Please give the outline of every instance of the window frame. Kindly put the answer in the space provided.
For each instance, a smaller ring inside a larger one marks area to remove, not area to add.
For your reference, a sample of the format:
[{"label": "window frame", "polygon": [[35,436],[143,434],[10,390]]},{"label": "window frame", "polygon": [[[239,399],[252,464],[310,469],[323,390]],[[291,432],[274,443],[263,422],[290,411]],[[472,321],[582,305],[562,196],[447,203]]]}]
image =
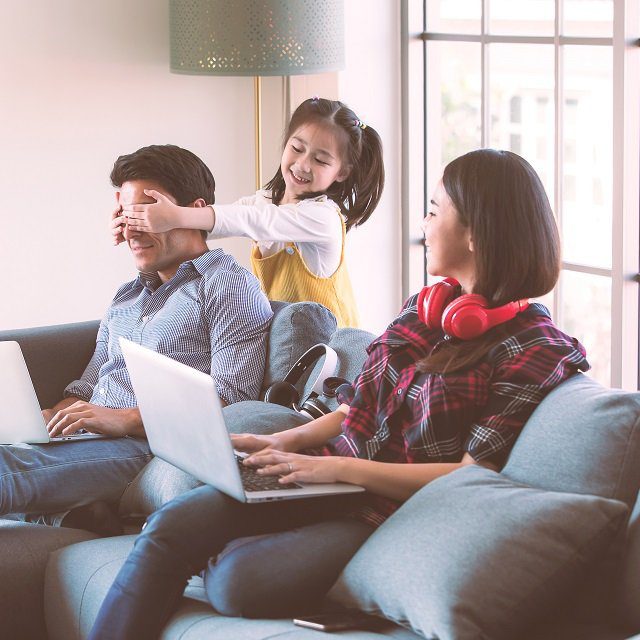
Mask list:
[{"label": "window frame", "polygon": [[[486,146],[490,131],[489,84],[489,45],[497,43],[514,44],[550,44],[554,46],[554,115],[555,119],[554,154],[554,208],[560,228],[562,228],[562,192],[561,169],[563,165],[563,45],[607,46],[612,48],[613,63],[612,236],[612,258],[611,269],[563,261],[562,271],[609,277],[611,281],[611,386],[637,390],[640,377],[640,325],[638,318],[640,295],[640,111],[640,0],[613,0],[613,37],[561,36],[564,0],[555,0],[554,36],[497,35],[489,33],[489,0],[481,0],[481,34],[436,33],[426,31],[426,0],[402,0],[401,9],[402,39],[401,37],[402,158],[402,293],[405,298],[426,284],[426,264],[419,212],[425,212],[429,196],[426,192],[428,182],[426,154],[427,146],[426,112],[428,80],[425,76],[428,41],[464,42],[479,43],[481,47],[481,146]],[[562,327],[561,307],[562,291],[560,281],[555,290],[553,316]]]}]

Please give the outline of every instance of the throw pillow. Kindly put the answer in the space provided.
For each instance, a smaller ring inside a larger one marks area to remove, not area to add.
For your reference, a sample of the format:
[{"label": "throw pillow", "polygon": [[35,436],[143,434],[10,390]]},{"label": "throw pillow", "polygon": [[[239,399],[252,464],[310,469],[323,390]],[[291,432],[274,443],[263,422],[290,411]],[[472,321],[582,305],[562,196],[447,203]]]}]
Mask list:
[{"label": "throw pillow", "polygon": [[417,493],[371,536],[349,563],[329,595],[343,605],[383,615],[434,640],[513,640],[524,635],[525,630],[549,616],[581,581],[595,557],[610,543],[625,520],[627,508],[624,503],[592,496],[545,491],[514,483],[500,474],[472,464],[433,482]]},{"label": "throw pillow", "polygon": [[302,302],[287,304],[279,302],[271,302],[274,314],[269,334],[269,340],[267,358],[262,388],[263,393],[273,382],[281,380],[304,352],[314,345],[320,343],[328,343],[337,326],[336,320],[332,313],[321,304],[309,302]]},{"label": "throw pillow", "polygon": [[597,495],[624,501],[632,509],[640,486],[640,466],[637,462],[640,457],[640,394],[606,388],[583,374],[578,374],[555,388],[534,411],[517,440],[502,473],[513,480],[540,488]]}]

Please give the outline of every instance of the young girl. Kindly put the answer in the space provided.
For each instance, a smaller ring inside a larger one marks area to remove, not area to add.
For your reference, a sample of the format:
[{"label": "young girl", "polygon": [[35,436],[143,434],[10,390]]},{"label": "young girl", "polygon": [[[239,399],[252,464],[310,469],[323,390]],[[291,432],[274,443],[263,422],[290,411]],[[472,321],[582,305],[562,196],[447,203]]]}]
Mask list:
[{"label": "young girl", "polygon": [[[280,482],[347,482],[363,486],[367,493],[344,499],[334,497],[252,505],[238,502],[210,486],[201,486],[165,505],[149,519],[102,605],[90,638],[155,638],[175,609],[190,576],[206,567],[205,586],[213,607],[227,616],[282,616],[294,614],[317,603],[370,533],[414,493],[436,478],[466,465],[479,464],[499,471],[530,414],[552,389],[579,370],[589,369],[582,345],[556,328],[543,305],[528,303],[528,298],[541,296],[553,288],[559,275],[559,236],[546,194],[536,172],[519,156],[508,151],[478,150],[450,162],[434,195],[423,228],[429,252],[428,273],[448,278],[410,298],[397,318],[368,348],[368,358],[355,384],[351,405],[294,429],[267,436],[234,436],[234,447],[251,453],[245,463],[258,467],[261,474],[282,476]],[[230,541],[249,536],[227,548],[216,564],[216,557]],[[399,556],[397,563],[411,563],[412,558]]]},{"label": "young girl", "polygon": [[381,141],[375,130],[361,122],[352,110],[341,102],[312,97],[296,108],[287,129],[280,167],[266,188],[233,204],[207,207],[205,211],[177,205],[155,191],[146,192],[158,202],[151,205],[135,205],[115,214],[112,227],[116,244],[122,240],[120,225],[126,222],[133,231],[161,232],[178,227],[208,230],[210,238],[245,236],[255,240],[251,256],[252,267],[269,299],[289,301],[317,301],[335,313],[339,327],[357,326],[357,311],[345,262],[344,247],[345,235],[348,230],[365,222],[378,204],[384,184],[384,173]]}]

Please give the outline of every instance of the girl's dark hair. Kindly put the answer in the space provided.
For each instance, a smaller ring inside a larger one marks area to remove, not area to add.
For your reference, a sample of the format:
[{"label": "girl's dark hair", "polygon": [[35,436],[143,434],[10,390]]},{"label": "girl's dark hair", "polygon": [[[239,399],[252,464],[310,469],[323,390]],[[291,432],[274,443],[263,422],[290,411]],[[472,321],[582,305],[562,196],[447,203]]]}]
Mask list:
[{"label": "girl's dark hair", "polygon": [[[306,193],[300,197],[304,199],[325,195],[338,204],[344,216],[347,230],[363,223],[368,219],[378,204],[383,190],[385,177],[383,161],[381,139],[373,128],[361,122],[353,111],[342,102],[319,98],[310,98],[301,103],[293,114],[284,135],[283,148],[291,136],[301,127],[312,122],[339,128],[345,135],[346,142],[342,160],[344,164],[350,166],[350,173],[343,182],[335,182],[323,193]],[[285,182],[279,166],[276,174],[264,187],[271,190],[273,203],[280,204],[285,192]]]},{"label": "girl's dark hair", "polygon": [[178,205],[185,206],[200,198],[204,199],[207,204],[215,204],[215,180],[210,170],[198,156],[187,150],[174,145],[153,145],[141,148],[130,154],[119,156],[115,162],[110,177],[113,186],[121,187],[124,182],[135,180],[148,180],[156,182],[175,198]]},{"label": "girl's dark hair", "polygon": [[[474,249],[475,277],[473,292],[485,296],[491,308],[521,299],[539,297],[550,291],[556,284],[560,271],[560,241],[556,222],[544,188],[537,173],[527,161],[515,153],[490,149],[480,149],[466,154],[454,160],[445,167],[442,181],[443,187],[451,200],[463,225],[469,228]],[[467,368],[482,358],[493,347],[509,335],[506,325],[499,325],[479,338],[469,341],[452,341],[418,364],[422,371],[450,372]]]}]

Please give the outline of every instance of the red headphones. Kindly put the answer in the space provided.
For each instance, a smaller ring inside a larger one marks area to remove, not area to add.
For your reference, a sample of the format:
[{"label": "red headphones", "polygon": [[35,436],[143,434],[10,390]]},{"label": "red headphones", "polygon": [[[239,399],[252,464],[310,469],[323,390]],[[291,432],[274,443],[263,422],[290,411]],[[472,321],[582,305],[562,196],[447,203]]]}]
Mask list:
[{"label": "red headphones", "polygon": [[512,319],[520,312],[525,310],[529,305],[529,301],[525,299],[512,302],[500,307],[490,308],[488,302],[483,296],[476,294],[459,295],[459,282],[452,278],[446,278],[432,286],[423,288],[418,297],[417,307],[419,319],[432,329],[441,328],[447,335],[464,340],[471,340],[483,334],[493,327]]}]

